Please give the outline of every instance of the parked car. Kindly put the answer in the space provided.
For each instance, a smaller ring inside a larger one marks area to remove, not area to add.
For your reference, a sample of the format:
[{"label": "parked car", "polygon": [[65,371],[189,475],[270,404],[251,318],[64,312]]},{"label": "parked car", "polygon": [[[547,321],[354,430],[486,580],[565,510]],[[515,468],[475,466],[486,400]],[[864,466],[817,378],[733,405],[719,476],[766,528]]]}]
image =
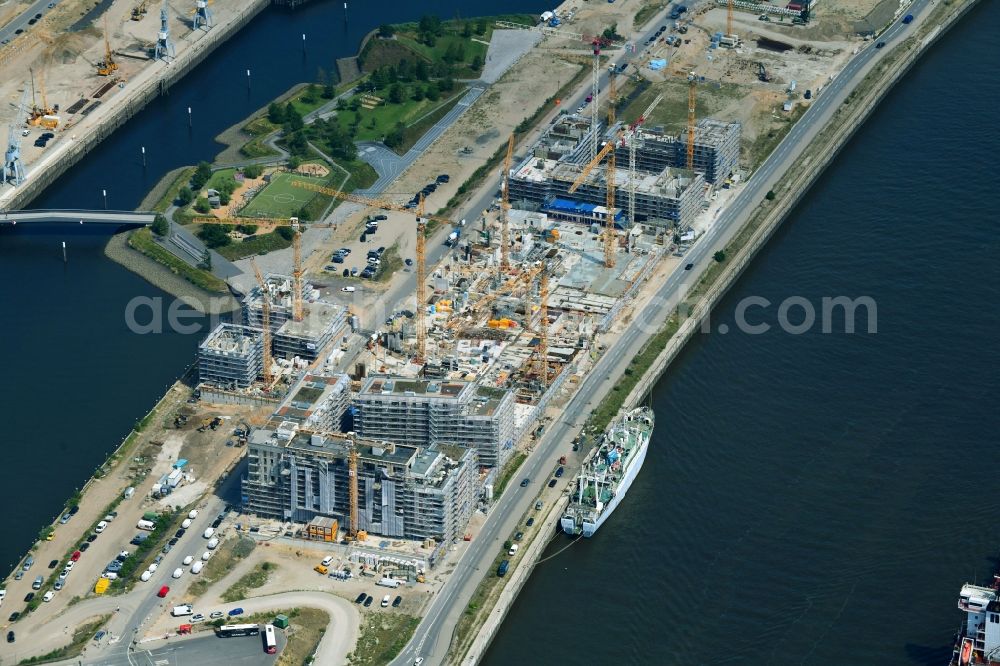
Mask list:
[{"label": "parked car", "polygon": [[71,561],[75,562],[79,560],[82,554],[80,550],[75,550],[72,554],[70,558]]},{"label": "parked car", "polygon": [[43,597],[43,602],[49,602],[53,599],[55,595],[55,591],[51,590],[48,590]]},{"label": "parked car", "polygon": [[7,632],[7,643],[11,643],[15,642],[15,632],[12,630]]},{"label": "parked car", "polygon": [[373,601],[373,597],[369,595],[366,595],[366,599],[363,603],[364,607],[370,607]]},{"label": "parked car", "polygon": [[529,517],[526,522],[526,526],[529,527],[533,526],[534,522],[534,518],[533,517]]},{"label": "parked car", "polygon": [[37,576],[32,585],[32,590],[39,590],[42,586],[45,580],[42,575]]},{"label": "parked car", "polygon": [[517,532],[514,536],[514,541],[518,541],[522,540],[524,535],[523,532]]},{"label": "parked car", "polygon": [[358,596],[355,601],[356,603],[360,604],[364,602],[367,597],[367,594],[362,592]]},{"label": "parked car", "polygon": [[49,569],[55,569],[59,562],[58,560],[51,560],[48,566]]},{"label": "parked car", "polygon": [[57,579],[53,585],[53,590],[54,588],[57,592],[63,589],[64,585],[64,581],[62,580]]},{"label": "parked car", "polygon": [[396,596],[392,603],[392,607],[399,607],[402,601],[402,597],[400,596]]},{"label": "parked car", "polygon": [[27,604],[27,602],[31,602],[35,596],[35,592],[30,592],[25,595],[24,600]]},{"label": "parked car", "polygon": [[557,479],[553,478],[552,480],[551,478],[548,484],[548,487],[551,488],[555,486],[557,482]]},{"label": "parked car", "polygon": [[210,619],[216,619],[220,618],[224,615],[222,611],[215,611],[209,614]]},{"label": "parked car", "polygon": [[228,611],[228,616],[235,617],[243,614],[245,610],[241,607],[237,607],[232,609]]}]

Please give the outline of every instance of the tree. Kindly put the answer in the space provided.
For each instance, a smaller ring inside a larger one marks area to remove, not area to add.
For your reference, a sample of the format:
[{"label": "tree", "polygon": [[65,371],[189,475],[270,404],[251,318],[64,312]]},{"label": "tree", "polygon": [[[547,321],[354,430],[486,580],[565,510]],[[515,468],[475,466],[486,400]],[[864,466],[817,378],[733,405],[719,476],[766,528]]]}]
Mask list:
[{"label": "tree", "polygon": [[375,116],[371,116],[370,121],[369,119],[368,127],[371,129],[375,129],[377,126],[377,119]]},{"label": "tree", "polygon": [[472,37],[473,33],[473,27],[471,21],[464,21],[462,29],[462,36],[467,39]]},{"label": "tree", "polygon": [[424,99],[424,90],[422,86],[416,85],[418,86],[414,86],[411,96],[414,101],[420,101]]},{"label": "tree", "polygon": [[243,173],[245,178],[255,179],[260,177],[262,173],[262,167],[259,165],[249,165],[243,168]]},{"label": "tree", "polygon": [[773,190],[769,190],[765,196],[766,201],[772,201],[774,200],[776,196]]},{"label": "tree", "polygon": [[180,206],[185,206],[191,203],[194,199],[194,194],[189,186],[182,186],[179,190],[176,199],[177,204]]},{"label": "tree", "polygon": [[154,216],[154,221],[151,227],[152,232],[162,237],[168,235],[169,231],[169,224],[166,218],[162,214],[158,213]]},{"label": "tree", "polygon": [[446,92],[450,91],[454,89],[454,80],[450,77],[445,77],[437,82],[438,87],[441,92]]},{"label": "tree", "polygon": [[404,97],[404,90],[401,84],[397,83],[390,88],[388,99],[389,102],[395,104],[399,104],[403,101]]},{"label": "tree", "polygon": [[286,146],[289,152],[295,156],[301,156],[308,153],[308,145],[307,140],[302,130],[299,130],[289,135],[286,141]]},{"label": "tree", "polygon": [[[294,238],[295,232],[291,227],[287,226],[280,226],[276,230],[279,236],[285,240],[290,241]],[[298,217],[302,217],[301,213]]]},{"label": "tree", "polygon": [[202,161],[198,165],[194,174],[191,179],[191,185],[193,190],[199,190],[211,179],[212,173],[211,166],[208,162]]},{"label": "tree", "polygon": [[425,95],[428,100],[433,101],[437,101],[440,97],[440,93],[439,89],[437,85],[433,83],[428,84],[425,90]]},{"label": "tree", "polygon": [[482,57],[477,54],[473,56],[469,66],[472,70],[478,72],[482,67],[483,64]]},{"label": "tree", "polygon": [[393,37],[395,33],[393,26],[386,24],[381,24],[378,29],[378,36],[384,39],[388,39]]},{"label": "tree", "polygon": [[195,202],[193,207],[198,213],[205,214],[209,213],[211,211],[211,207],[206,197],[199,197]]},{"label": "tree", "polygon": [[219,191],[219,199],[220,205],[225,206],[229,204],[231,199],[231,192],[223,191]]},{"label": "tree", "polygon": [[617,32],[617,24],[613,24],[608,28],[603,31],[602,35],[605,39],[612,40],[620,40],[621,36]]},{"label": "tree", "polygon": [[384,139],[383,143],[390,148],[395,149],[401,147],[405,139],[405,126],[400,121],[391,132]]},{"label": "tree", "polygon": [[421,81],[427,81],[429,78],[429,72],[428,67],[426,62],[422,60],[418,60],[414,70],[415,78]]},{"label": "tree", "polygon": [[211,254],[207,249],[203,252],[200,263],[196,266],[202,270],[211,271],[212,269],[212,263]]},{"label": "tree", "polygon": [[412,81],[414,77],[414,69],[413,65],[409,59],[403,59],[398,64],[396,69],[397,77],[400,80],[407,82]]},{"label": "tree", "polygon": [[295,155],[291,155],[287,161],[287,167],[292,170],[297,169],[301,163],[301,159]]},{"label": "tree", "polygon": [[285,120],[284,125],[283,125],[286,132],[293,132],[302,128],[304,125],[301,115],[289,101],[285,106],[284,112]]},{"label": "tree", "polygon": [[435,15],[425,15],[419,20],[418,31],[426,35],[432,35],[436,36],[442,34],[443,30],[441,19]]},{"label": "tree", "polygon": [[324,87],[321,96],[325,99],[329,100],[334,98],[336,95],[335,87],[332,82],[328,82]]},{"label": "tree", "polygon": [[726,260],[726,254],[723,250],[719,250],[713,254],[713,258],[716,262],[721,263]]},{"label": "tree", "polygon": [[268,108],[268,120],[272,123],[278,125],[284,124],[285,119],[284,110],[277,102],[272,102]]},{"label": "tree", "polygon": [[208,225],[204,225],[198,233],[199,238],[201,238],[209,248],[215,248],[224,246],[229,244],[231,240],[228,234],[232,229],[231,225],[213,224]]},{"label": "tree", "polygon": [[476,23],[475,28],[475,33],[478,35],[484,35],[487,30],[489,25],[488,20],[484,18],[480,18]]}]

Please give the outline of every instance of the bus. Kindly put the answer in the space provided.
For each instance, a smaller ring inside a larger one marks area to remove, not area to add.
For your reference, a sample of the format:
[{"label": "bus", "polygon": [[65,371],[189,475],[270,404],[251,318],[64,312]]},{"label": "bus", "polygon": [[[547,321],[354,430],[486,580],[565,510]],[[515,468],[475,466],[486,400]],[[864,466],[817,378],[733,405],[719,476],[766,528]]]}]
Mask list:
[{"label": "bus", "polygon": [[218,637],[252,636],[260,634],[260,627],[256,624],[237,624],[235,625],[224,625],[215,630]]},{"label": "bus", "polygon": [[266,624],[264,630],[263,635],[264,651],[268,654],[276,654],[276,646],[275,627],[271,624]]}]

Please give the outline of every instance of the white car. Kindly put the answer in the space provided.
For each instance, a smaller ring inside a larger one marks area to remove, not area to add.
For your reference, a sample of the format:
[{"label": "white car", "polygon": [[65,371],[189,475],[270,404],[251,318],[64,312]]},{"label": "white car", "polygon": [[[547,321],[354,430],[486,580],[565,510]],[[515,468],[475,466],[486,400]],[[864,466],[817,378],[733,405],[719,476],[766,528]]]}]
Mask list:
[{"label": "white car", "polygon": [[199,512],[196,510],[191,510],[188,515],[188,518],[192,520],[196,518],[197,517]]},{"label": "white car", "polygon": [[153,573],[147,570],[142,573],[140,577],[140,580],[144,582],[149,581]]},{"label": "white car", "polygon": [[212,553],[209,551],[205,551],[207,552],[204,552],[201,558],[202,560],[206,562],[212,557]]},{"label": "white car", "polygon": [[211,550],[215,549],[218,545],[219,541],[217,538],[213,538],[208,541],[207,546],[208,549]]},{"label": "white car", "polygon": [[188,555],[183,559],[182,563],[186,566],[191,564],[194,560],[194,556],[190,555]]},{"label": "white car", "polygon": [[221,611],[215,611],[211,613],[210,614],[210,619],[215,619],[222,618],[225,614]]},{"label": "white car", "polygon": [[203,534],[203,538],[208,539],[212,538],[215,532],[215,528],[210,527],[205,530]]},{"label": "white car", "polygon": [[181,524],[181,528],[186,529],[190,527],[192,523],[192,519],[184,519]]},{"label": "white car", "polygon": [[101,533],[107,528],[108,524],[107,522],[102,520],[97,524],[95,528],[95,532],[99,534]]},{"label": "white car", "polygon": [[67,561],[65,565],[65,569],[68,571],[72,571],[73,568],[75,564],[75,562],[71,560]]},{"label": "white car", "polygon": [[45,602],[49,602],[53,599],[55,595],[55,591],[49,590],[51,591],[46,592],[44,596],[43,597],[43,601]]},{"label": "white car", "polygon": [[59,579],[64,580],[68,577],[69,571],[68,569],[65,569],[59,573]]},{"label": "white car", "polygon": [[179,568],[178,568],[174,570],[172,574],[172,578],[177,579],[181,577],[183,573],[183,569]]},{"label": "white car", "polygon": [[191,622],[202,622],[206,619],[204,615],[199,613],[194,615],[190,618]]},{"label": "white car", "polygon": [[322,560],[321,564],[324,566],[328,566],[333,562],[334,558],[333,556],[327,556]]},{"label": "white car", "polygon": [[149,566],[147,570],[151,573],[153,573],[157,570],[158,566],[158,563],[154,562],[149,565]]},{"label": "white car", "polygon": [[191,567],[191,574],[197,574],[201,572],[204,566],[204,562],[200,561],[196,561]]}]

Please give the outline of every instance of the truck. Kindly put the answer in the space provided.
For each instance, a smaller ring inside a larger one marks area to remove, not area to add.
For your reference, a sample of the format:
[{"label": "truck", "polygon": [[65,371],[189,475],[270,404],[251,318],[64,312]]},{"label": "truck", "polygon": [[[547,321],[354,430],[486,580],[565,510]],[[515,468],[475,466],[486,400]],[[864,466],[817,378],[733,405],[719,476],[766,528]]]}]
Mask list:
[{"label": "truck", "polygon": [[140,519],[135,526],[139,529],[149,531],[153,531],[155,528],[155,523],[151,521],[143,519]]},{"label": "truck", "polygon": [[460,229],[454,229],[449,235],[447,239],[445,244],[449,247],[454,247],[457,243],[460,237],[461,232]]},{"label": "truck", "polygon": [[914,19],[913,15],[912,14],[908,14],[903,18],[902,23],[905,24],[910,24]]},{"label": "truck", "polygon": [[385,577],[376,582],[377,585],[394,589],[399,587],[401,582],[392,578]]}]

